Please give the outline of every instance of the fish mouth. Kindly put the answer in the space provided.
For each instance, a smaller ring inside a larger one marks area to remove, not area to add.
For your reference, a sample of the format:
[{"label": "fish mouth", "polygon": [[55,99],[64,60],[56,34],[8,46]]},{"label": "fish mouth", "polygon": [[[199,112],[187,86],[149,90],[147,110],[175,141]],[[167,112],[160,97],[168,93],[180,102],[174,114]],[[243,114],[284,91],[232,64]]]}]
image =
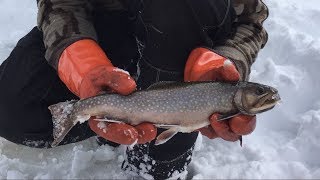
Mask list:
[{"label": "fish mouth", "polygon": [[261,98],[259,102],[254,106],[255,108],[260,109],[264,111],[266,111],[272,109],[281,99],[279,94],[277,93],[273,93],[271,94],[267,94],[262,97]]}]

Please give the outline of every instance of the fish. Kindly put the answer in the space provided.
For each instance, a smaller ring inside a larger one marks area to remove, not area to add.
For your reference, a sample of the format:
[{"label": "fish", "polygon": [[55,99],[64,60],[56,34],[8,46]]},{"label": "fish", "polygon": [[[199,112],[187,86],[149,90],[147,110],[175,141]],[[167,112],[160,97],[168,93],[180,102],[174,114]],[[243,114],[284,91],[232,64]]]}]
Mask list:
[{"label": "fish", "polygon": [[265,112],[273,108],[281,99],[277,89],[266,85],[244,81],[239,82],[161,82],[151,85],[148,89],[137,91],[129,95],[125,96],[117,94],[105,94],[92,97],[85,99],[62,102],[52,105],[48,107],[52,115],[54,140],[51,145],[53,147],[57,146],[77,123],[83,123],[93,117],[99,121],[120,122],[129,124],[134,126],[144,122],[152,123],[158,127],[163,128],[167,130],[158,135],[155,142],[156,145],[162,144],[166,142],[178,132],[189,133],[206,126],[210,125],[209,118],[213,113],[217,113],[221,114],[220,121],[224,120],[241,113],[247,115],[254,115]]}]

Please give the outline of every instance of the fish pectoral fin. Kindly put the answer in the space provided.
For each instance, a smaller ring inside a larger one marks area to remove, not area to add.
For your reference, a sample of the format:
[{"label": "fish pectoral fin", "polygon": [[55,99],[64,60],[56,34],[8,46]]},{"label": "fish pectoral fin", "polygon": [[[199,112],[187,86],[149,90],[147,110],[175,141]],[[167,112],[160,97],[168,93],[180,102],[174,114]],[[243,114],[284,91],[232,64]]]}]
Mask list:
[{"label": "fish pectoral fin", "polygon": [[173,127],[163,132],[156,138],[155,145],[160,145],[165,143],[169,140],[175,135],[179,132],[179,128],[177,127]]},{"label": "fish pectoral fin", "polygon": [[242,113],[234,113],[236,114],[232,114],[220,115],[217,120],[217,121],[221,121],[226,120],[241,114]]}]

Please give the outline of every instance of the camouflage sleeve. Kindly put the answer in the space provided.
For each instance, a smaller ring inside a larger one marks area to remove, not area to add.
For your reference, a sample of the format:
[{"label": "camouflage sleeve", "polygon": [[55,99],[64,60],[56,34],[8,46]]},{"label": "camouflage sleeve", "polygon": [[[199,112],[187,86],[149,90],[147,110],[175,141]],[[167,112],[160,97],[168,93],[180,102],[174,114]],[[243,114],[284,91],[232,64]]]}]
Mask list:
[{"label": "camouflage sleeve", "polygon": [[45,45],[46,51],[45,56],[51,66],[52,65],[57,70],[58,61],[60,56],[64,49],[76,41],[87,38],[95,40],[97,39],[97,36],[95,30],[91,21],[91,12],[92,10],[90,2],[92,1],[76,0],[38,0],[38,27],[43,33],[43,40]]},{"label": "camouflage sleeve", "polygon": [[233,6],[236,11],[237,17],[234,23],[235,33],[233,37],[226,40],[223,44],[216,47],[214,49],[217,53],[228,58],[233,61],[236,65],[241,75],[242,80],[248,80],[251,66],[254,62],[260,49],[262,49],[266,43],[268,38],[267,32],[265,30],[262,25],[268,16],[268,9],[266,5],[260,0],[232,0]]}]

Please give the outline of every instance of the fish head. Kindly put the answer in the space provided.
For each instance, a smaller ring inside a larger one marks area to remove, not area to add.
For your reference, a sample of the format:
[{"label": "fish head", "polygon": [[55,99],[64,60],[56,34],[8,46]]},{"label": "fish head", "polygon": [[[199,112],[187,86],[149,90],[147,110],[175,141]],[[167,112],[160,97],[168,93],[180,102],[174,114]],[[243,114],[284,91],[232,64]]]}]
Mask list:
[{"label": "fish head", "polygon": [[234,101],[237,107],[240,111],[241,113],[249,115],[253,115],[267,111],[271,109],[281,100],[279,95],[277,89],[276,89],[272,87],[260,84],[247,82],[241,84],[234,98]]}]

